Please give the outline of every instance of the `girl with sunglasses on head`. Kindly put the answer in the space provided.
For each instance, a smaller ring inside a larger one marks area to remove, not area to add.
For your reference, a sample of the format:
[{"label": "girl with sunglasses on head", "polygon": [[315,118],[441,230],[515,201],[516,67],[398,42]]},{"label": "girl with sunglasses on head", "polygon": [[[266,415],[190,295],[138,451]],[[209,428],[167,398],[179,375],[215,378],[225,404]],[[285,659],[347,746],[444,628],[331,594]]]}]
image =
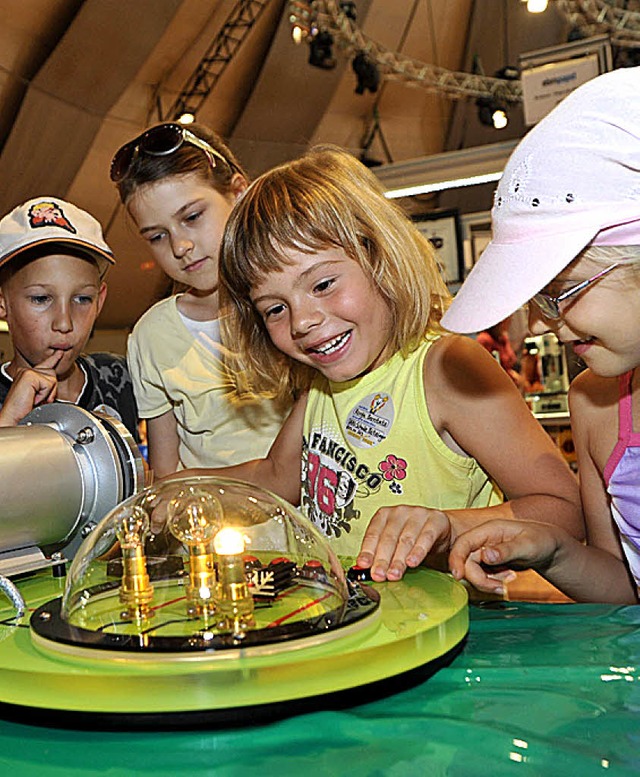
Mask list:
[{"label": "girl with sunglasses on head", "polygon": [[182,291],[157,303],[138,320],[129,339],[127,355],[141,418],[146,418],[150,466],[158,477],[186,467],[220,467],[266,453],[282,422],[286,400],[279,404],[254,395],[241,404],[231,401],[230,394],[235,372],[241,369],[233,352],[220,343],[220,309],[218,297],[218,256],[222,232],[232,207],[247,187],[247,175],[218,135],[195,123],[186,128],[176,123],[166,123],[154,126],[119,149],[111,164],[111,177],[128,212],[159,266]]},{"label": "girl with sunglasses on head", "polygon": [[546,434],[536,423],[515,386],[489,353],[469,338],[446,336],[438,323],[449,298],[431,244],[393,203],[386,199],[376,176],[350,154],[335,148],[320,148],[264,174],[246,192],[227,221],[221,256],[221,298],[230,311],[222,326],[228,341],[236,343],[252,385],[277,396],[299,397],[267,457],[225,470],[225,474],[266,486],[302,509],[343,557],[354,557],[377,580],[400,580],[407,566],[418,566],[431,550],[440,555],[463,529],[492,516],[533,519],[553,515],[562,526],[579,536],[581,531],[577,482]]},{"label": "girl with sunglasses on head", "polygon": [[574,379],[569,392],[570,415],[576,449],[588,544],[579,543],[556,525],[490,522],[459,537],[449,559],[455,576],[465,576],[484,589],[499,592],[502,585],[492,578],[485,565],[509,565],[515,568],[532,567],[576,601],[637,602],[640,579],[640,353],[640,102],[638,95],[640,68],[626,68],[598,77],[574,91],[525,137],[513,153],[497,190],[493,213],[493,238],[442,321],[453,331],[474,331],[506,316],[529,299],[530,330],[536,335],[552,330],[588,367]]}]

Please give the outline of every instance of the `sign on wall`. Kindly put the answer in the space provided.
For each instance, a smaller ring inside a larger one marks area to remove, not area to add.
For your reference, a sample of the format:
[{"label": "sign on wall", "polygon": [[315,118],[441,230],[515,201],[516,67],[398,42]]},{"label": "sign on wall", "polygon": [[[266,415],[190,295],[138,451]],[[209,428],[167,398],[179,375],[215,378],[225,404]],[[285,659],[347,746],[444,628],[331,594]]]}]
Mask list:
[{"label": "sign on wall", "polygon": [[522,72],[521,77],[523,94],[524,116],[526,125],[534,125],[548,113],[565,97],[577,87],[600,74],[598,59],[595,54],[564,62],[542,65]]},{"label": "sign on wall", "polygon": [[521,54],[519,60],[523,98],[524,118],[527,125],[532,126],[541,119],[574,89],[589,80],[612,69],[612,57],[610,41],[608,35],[600,35]]}]

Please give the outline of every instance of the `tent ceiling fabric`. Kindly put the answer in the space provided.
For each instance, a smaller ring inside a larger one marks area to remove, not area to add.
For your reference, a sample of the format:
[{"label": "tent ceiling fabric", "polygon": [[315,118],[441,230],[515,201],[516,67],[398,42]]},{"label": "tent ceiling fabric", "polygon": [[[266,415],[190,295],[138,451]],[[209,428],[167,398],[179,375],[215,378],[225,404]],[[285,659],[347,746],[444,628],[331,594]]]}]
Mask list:
[{"label": "tent ceiling fabric", "polygon": [[[0,0],[0,208],[3,213],[30,197],[45,194],[67,199],[92,212],[101,222],[119,263],[108,274],[109,296],[99,323],[102,328],[129,328],[158,295],[165,283],[123,210],[107,172],[114,150],[150,123],[164,118],[237,3],[231,0]],[[299,154],[314,143],[332,142],[360,154],[364,138],[373,137],[368,154],[380,161],[401,161],[461,147],[503,141],[524,131],[521,123],[504,135],[478,125],[473,101],[453,101],[436,92],[391,81],[384,82],[376,94],[357,95],[350,60],[335,46],[336,69],[324,70],[308,65],[309,46],[292,44],[286,0],[270,0],[199,110],[198,119],[224,134],[252,175]],[[358,25],[368,37],[411,58],[451,70],[469,72],[473,56],[480,53],[487,75],[507,64],[517,64],[517,53],[561,42],[565,26],[560,14],[550,11],[533,20],[519,0],[357,0]],[[380,132],[374,131],[374,115],[378,115]]]}]

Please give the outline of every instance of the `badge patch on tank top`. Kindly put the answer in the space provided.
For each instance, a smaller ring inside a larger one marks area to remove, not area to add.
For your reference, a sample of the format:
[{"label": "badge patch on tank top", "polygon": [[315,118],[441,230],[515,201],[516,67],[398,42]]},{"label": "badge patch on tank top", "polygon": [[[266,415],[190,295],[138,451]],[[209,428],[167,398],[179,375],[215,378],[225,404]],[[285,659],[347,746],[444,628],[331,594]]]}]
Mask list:
[{"label": "badge patch on tank top", "polygon": [[394,419],[395,412],[392,397],[386,393],[377,393],[369,395],[355,405],[347,416],[345,427],[345,435],[351,444],[360,448],[371,448],[384,441],[390,432]]}]

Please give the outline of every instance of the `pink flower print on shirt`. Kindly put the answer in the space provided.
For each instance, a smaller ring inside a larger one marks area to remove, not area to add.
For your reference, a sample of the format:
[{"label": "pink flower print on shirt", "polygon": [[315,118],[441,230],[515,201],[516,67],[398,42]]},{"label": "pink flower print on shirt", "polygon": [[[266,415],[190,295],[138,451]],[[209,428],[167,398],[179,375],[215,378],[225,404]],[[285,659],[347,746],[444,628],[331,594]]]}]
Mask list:
[{"label": "pink flower print on shirt", "polygon": [[384,479],[388,481],[395,480],[402,480],[406,477],[407,461],[392,454],[389,454],[384,461],[381,461],[378,466],[383,475]]}]

